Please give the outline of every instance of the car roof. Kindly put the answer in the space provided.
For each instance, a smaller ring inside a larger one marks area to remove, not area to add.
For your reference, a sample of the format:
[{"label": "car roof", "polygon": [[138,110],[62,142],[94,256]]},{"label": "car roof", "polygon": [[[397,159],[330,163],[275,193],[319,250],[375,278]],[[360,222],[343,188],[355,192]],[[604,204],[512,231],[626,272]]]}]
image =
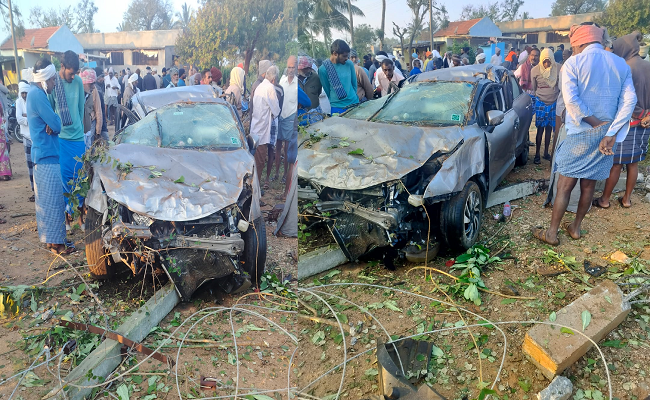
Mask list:
[{"label": "car roof", "polygon": [[415,76],[415,78],[410,82],[435,81],[453,81],[474,82],[478,82],[483,79],[488,79],[498,83],[502,75],[508,71],[505,68],[500,66],[495,66],[488,63],[478,64],[440,69],[432,71],[424,72]]},{"label": "car roof", "polygon": [[181,102],[210,102],[224,104],[229,104],[223,99],[218,97],[213,88],[209,85],[196,85],[190,86],[160,89],[140,92],[136,93],[136,100],[134,103],[134,108],[141,118],[145,116],[141,109],[143,105],[146,109],[147,113],[170,104]]}]

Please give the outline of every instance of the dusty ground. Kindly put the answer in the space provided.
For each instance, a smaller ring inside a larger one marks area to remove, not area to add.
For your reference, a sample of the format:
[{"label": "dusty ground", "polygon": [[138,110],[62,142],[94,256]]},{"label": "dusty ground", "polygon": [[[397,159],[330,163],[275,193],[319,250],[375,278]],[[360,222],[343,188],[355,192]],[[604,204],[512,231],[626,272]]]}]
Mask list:
[{"label": "dusty ground", "polygon": [[[26,201],[31,194],[22,145],[14,142],[11,155],[13,179],[0,185],[0,204],[5,206],[0,215],[7,223],[0,226],[0,292],[6,296],[19,285],[35,285],[42,290],[35,292],[34,302],[28,289],[18,315],[13,317],[1,306],[0,331],[0,398],[8,398],[16,384],[15,380],[2,384],[3,380],[28,367],[34,360],[49,334],[56,352],[69,339],[76,339],[80,345],[75,358],[66,358],[61,365],[62,377],[99,343],[99,337],[91,334],[52,331],[59,318],[71,312],[73,320],[104,326],[104,319],[113,330],[153,294],[164,282],[137,279],[127,274],[112,282],[92,282],[85,266],[84,235],[78,229],[70,235],[79,250],[64,262],[46,250],[37,238],[34,203]],[[194,301],[178,305],[147,339],[146,344],[155,347],[185,319],[198,312],[198,316],[184,325],[176,337],[181,337],[198,318],[205,316],[203,310],[213,307],[232,307],[236,302],[255,305],[247,307],[269,319],[240,312],[211,315],[195,326],[187,337],[195,342],[181,354],[178,372],[181,392],[186,396],[205,397],[234,393],[237,370],[236,365],[240,365],[239,393],[251,392],[255,388],[286,388],[289,360],[296,347],[294,341],[278,327],[281,326],[295,337],[294,318],[286,311],[296,308],[284,297],[267,300],[252,292],[242,298],[227,295],[215,288],[207,287],[197,292]],[[131,398],[155,398],[177,398],[176,373],[149,359],[135,373],[121,378],[108,387],[111,395],[98,392],[95,398],[110,398],[124,384],[131,392]],[[280,287],[271,291],[287,295],[281,281],[295,281],[297,264],[297,238],[274,237],[275,222],[269,221],[266,226],[268,247],[266,270],[280,278]],[[34,371],[40,380],[30,376],[17,391],[18,399],[39,399],[53,388],[58,380],[42,366]],[[275,205],[283,203],[284,184],[273,182],[262,198],[266,218]],[[219,392],[199,390],[200,375],[217,377],[224,386]],[[239,362],[236,363],[232,344],[224,350],[214,347],[214,343],[232,342],[230,320],[240,343],[238,347]],[[105,313],[101,312],[80,280],[67,263],[77,268],[102,303]],[[135,364],[143,358],[136,354],[123,362],[123,367]],[[176,356],[176,349],[164,348],[167,354]],[[255,308],[258,306],[275,307],[273,311]],[[56,310],[50,317],[47,310]],[[175,341],[166,346],[178,346]],[[207,340],[213,343],[203,343],[198,340]],[[41,318],[45,311],[46,321]]]},{"label": "dusty ground", "polygon": [[[353,284],[319,289],[345,299],[333,298],[320,294],[337,313],[345,331],[348,358],[367,352],[347,364],[342,387],[343,397],[364,398],[377,392],[377,365],[373,350],[378,340],[387,340],[382,325],[389,335],[406,336],[437,329],[475,323],[477,319],[462,311],[462,307],[494,322],[546,320],[551,312],[560,309],[605,279],[615,280],[631,273],[650,274],[650,204],[644,201],[645,190],[638,190],[633,196],[633,208],[594,209],[585,217],[582,239],[573,240],[564,233],[560,234],[561,245],[552,249],[566,258],[575,257],[572,272],[552,278],[541,277],[536,272],[538,267],[552,263],[547,247],[535,240],[530,233],[531,226],[548,225],[552,209],[542,207],[546,192],[511,202],[516,208],[511,219],[504,223],[496,222],[491,216],[502,211],[501,205],[485,211],[480,241],[504,260],[486,268],[482,276],[487,288],[496,292],[534,298],[530,300],[518,300],[485,293],[481,294],[482,303],[479,307],[452,292],[453,281],[437,272],[425,279],[424,270],[410,270],[420,265],[407,263],[400,265],[396,272],[387,271],[379,262],[348,264],[300,283],[307,288],[323,284]],[[466,329],[435,333],[422,338],[434,342],[442,351],[425,372],[427,382],[449,399],[477,398],[480,381],[493,385],[504,353],[505,359],[500,379],[494,386],[500,399],[530,399],[550,382],[523,355],[521,348],[524,336],[530,325],[511,323],[501,326],[508,344],[496,329],[473,328],[472,333],[479,346],[480,358]],[[614,399],[645,399],[650,393],[650,308],[647,303],[633,306],[633,312],[601,344],[611,375]],[[322,300],[306,292],[303,297],[309,306],[330,323],[303,322],[308,339],[300,349],[298,387],[303,388],[345,360],[340,328]],[[574,399],[600,399],[608,396],[605,368],[596,350],[592,349],[565,373],[574,383]],[[529,164],[512,172],[506,179],[508,183],[531,179],[547,179],[550,173],[549,162],[545,161],[539,166],[532,164],[533,150],[532,146]],[[343,375],[340,367],[307,388],[307,393],[322,398],[337,393]],[[608,268],[608,272],[597,278],[589,277],[582,268],[585,260]],[[607,257],[619,249],[632,259],[627,265],[614,262]],[[428,265],[447,272],[449,256],[437,258]],[[324,243],[321,235],[300,242],[301,250]],[[429,298],[457,303],[457,307],[441,304]],[[360,322],[364,324],[352,336],[349,330]],[[355,284],[383,285],[388,288],[363,287]],[[356,305],[364,307],[377,319],[373,319]],[[618,205],[614,194],[610,203]]]}]

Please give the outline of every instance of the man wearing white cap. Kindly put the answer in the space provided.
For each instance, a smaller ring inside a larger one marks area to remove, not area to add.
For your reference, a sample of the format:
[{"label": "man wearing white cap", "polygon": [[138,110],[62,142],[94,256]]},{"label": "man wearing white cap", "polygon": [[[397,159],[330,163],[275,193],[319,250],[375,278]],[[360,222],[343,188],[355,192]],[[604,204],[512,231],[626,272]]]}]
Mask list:
[{"label": "man wearing white cap", "polygon": [[59,160],[59,143],[58,136],[62,127],[61,119],[55,112],[47,96],[53,91],[55,84],[56,69],[50,61],[41,57],[34,66],[32,83],[26,99],[26,108],[32,141],[32,158],[34,165],[34,176],[37,228],[40,241],[47,244],[48,249],[58,254],[68,254],[73,251],[72,247],[66,247],[65,210],[61,171]]},{"label": "man wearing white cap", "polygon": [[476,56],[476,64],[484,64],[486,59],[486,57],[485,53],[481,53]]},{"label": "man wearing white cap", "polygon": [[[272,147],[271,131],[274,119],[280,115],[281,110],[276,90],[275,85],[278,80],[279,71],[276,66],[270,66],[265,72],[265,79],[256,87],[256,96],[252,99],[253,107],[253,111],[251,115],[250,133],[259,137],[259,144],[255,152],[255,156],[257,175],[261,181],[262,171],[266,162],[267,154],[270,158],[273,154],[269,152],[269,147]],[[267,170],[267,177],[269,172]]]},{"label": "man wearing white cap", "polygon": [[[27,115],[26,104],[27,94],[31,86],[25,81],[19,81],[19,96],[16,101],[16,115],[17,121],[20,126],[20,131],[23,138],[23,142],[26,160],[28,168],[31,188],[34,192],[33,171],[33,164],[31,156],[31,152],[32,144]],[[28,200],[34,203],[35,199],[33,194]]]}]

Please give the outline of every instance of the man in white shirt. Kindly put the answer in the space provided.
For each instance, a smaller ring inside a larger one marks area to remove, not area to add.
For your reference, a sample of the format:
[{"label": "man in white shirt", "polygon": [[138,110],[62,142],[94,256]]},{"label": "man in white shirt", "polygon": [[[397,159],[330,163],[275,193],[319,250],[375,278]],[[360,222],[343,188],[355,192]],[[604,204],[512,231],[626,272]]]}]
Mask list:
[{"label": "man in white shirt", "polygon": [[115,125],[117,120],[117,107],[118,103],[117,101],[118,95],[120,91],[120,85],[118,80],[115,76],[112,68],[110,68],[108,72],[108,77],[104,77],[105,90],[106,102],[105,106],[108,117],[109,125]]},{"label": "man in white shirt", "polygon": [[398,85],[400,81],[405,79],[400,70],[395,68],[395,65],[391,59],[384,59],[376,73],[374,82],[376,89],[381,91],[382,97],[388,95],[394,91],[392,84]]},{"label": "man in white shirt", "polygon": [[271,66],[266,72],[264,80],[257,86],[253,100],[253,113],[251,117],[250,134],[259,136],[258,146],[255,152],[255,156],[257,175],[261,180],[262,171],[266,161],[269,145],[271,141],[271,126],[274,120],[281,112],[276,90],[274,86],[278,78],[279,72],[277,66]]},{"label": "man in white shirt", "polygon": [[161,89],[162,79],[157,73],[157,67],[153,67],[152,70],[152,75],[156,81],[157,89]]},{"label": "man in white shirt", "polygon": [[501,51],[500,48],[496,48],[494,56],[493,54],[490,61],[491,64],[496,66],[500,66],[502,63]]},{"label": "man in white shirt", "polygon": [[[624,140],[629,130],[629,123],[637,101],[630,68],[622,58],[605,50],[602,44],[605,31],[596,25],[572,25],[569,36],[571,45],[574,50],[574,56],[567,60],[562,67],[562,93],[566,112],[565,125],[567,137],[556,150],[554,168],[559,174],[556,197],[549,229],[533,228],[532,235],[546,244],[559,245],[557,234],[560,225],[574,241],[581,238],[581,223],[592,205],[598,206],[597,200],[593,201],[596,181],[608,179],[613,163],[616,144]],[[562,221],[570,199],[570,193],[580,180],[580,198],[574,222]]]},{"label": "man in white shirt", "polygon": [[283,105],[278,124],[278,135],[275,154],[276,168],[274,180],[279,179],[279,171],[282,149],[284,149],[284,174],[281,182],[286,182],[287,177],[288,165],[293,162],[288,159],[288,155],[287,151],[291,141],[297,141],[296,117],[297,113],[298,95],[298,80],[296,76],[297,68],[297,59],[294,55],[288,57],[286,71],[280,80],[280,84],[284,91]]},{"label": "man in white shirt", "polygon": [[[23,142],[26,160],[28,168],[31,188],[34,193],[33,172],[33,164],[31,156],[31,151],[32,145],[26,110],[26,104],[27,94],[30,88],[29,84],[23,81],[19,81],[19,96],[16,101],[16,115],[17,121],[20,127],[20,132],[23,137]],[[29,199],[29,201],[34,202],[36,197],[33,194]]]}]

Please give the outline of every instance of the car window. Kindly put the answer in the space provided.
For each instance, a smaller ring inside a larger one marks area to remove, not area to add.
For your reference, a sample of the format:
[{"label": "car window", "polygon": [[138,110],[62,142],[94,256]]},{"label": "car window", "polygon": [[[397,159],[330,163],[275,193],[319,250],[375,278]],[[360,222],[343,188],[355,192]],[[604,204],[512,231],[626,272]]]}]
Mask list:
[{"label": "car window", "polygon": [[436,125],[461,125],[465,123],[475,87],[473,83],[440,81],[436,82],[424,81],[410,84],[403,87],[384,107],[373,120],[379,122],[402,122],[417,123],[425,125],[431,124]]},{"label": "car window", "polygon": [[509,78],[512,90],[513,98],[513,102],[522,92],[516,79],[514,76],[509,76]]},{"label": "car window", "polygon": [[177,104],[161,108],[150,113],[140,121],[127,127],[122,135],[120,142],[125,143],[156,147],[183,148],[241,148],[243,144],[243,138],[229,107],[223,104],[207,103],[196,103],[194,104]]},{"label": "car window", "polygon": [[355,107],[346,113],[344,117],[359,120],[367,120],[374,115],[385,102],[388,98],[388,96],[384,96],[376,100],[367,101]]},{"label": "car window", "polygon": [[482,112],[480,117],[481,125],[487,126],[488,124],[487,112],[493,110],[506,111],[505,102],[502,89],[500,85],[492,85],[485,89],[481,98],[481,108]]}]

